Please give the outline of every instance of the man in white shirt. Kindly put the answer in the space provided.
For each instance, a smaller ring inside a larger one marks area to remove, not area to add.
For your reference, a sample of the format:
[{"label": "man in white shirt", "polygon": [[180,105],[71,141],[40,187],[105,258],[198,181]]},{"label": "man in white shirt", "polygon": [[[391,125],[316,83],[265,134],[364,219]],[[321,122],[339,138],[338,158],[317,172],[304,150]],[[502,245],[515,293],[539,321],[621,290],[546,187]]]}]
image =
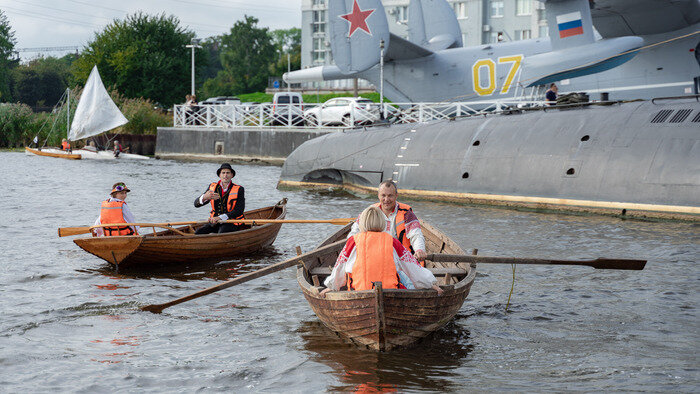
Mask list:
[{"label": "man in white shirt", "polygon": [[[385,231],[401,242],[403,246],[410,250],[418,261],[424,261],[427,256],[425,242],[420,225],[420,223],[410,207],[406,204],[396,202],[398,194],[396,185],[391,179],[380,183],[378,190],[378,195],[379,203],[373,204],[380,208],[385,218],[387,223]],[[353,235],[359,233],[359,225],[357,219],[353,225],[348,237]]]}]

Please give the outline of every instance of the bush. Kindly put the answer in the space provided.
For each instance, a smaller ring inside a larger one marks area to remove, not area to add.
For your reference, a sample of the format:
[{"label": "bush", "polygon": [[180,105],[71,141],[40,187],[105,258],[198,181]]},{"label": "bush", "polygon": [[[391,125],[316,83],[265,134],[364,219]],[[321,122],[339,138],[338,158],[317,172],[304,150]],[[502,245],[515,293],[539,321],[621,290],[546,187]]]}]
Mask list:
[{"label": "bush", "polygon": [[0,147],[12,147],[19,146],[22,141],[23,134],[30,128],[33,122],[33,113],[30,107],[24,104],[0,104]]},{"label": "bush", "polygon": [[128,123],[118,128],[113,132],[128,134],[157,134],[157,127],[172,126],[172,116],[159,110],[150,100],[141,98],[135,99],[127,99],[122,101],[120,108],[125,117],[130,121]]}]

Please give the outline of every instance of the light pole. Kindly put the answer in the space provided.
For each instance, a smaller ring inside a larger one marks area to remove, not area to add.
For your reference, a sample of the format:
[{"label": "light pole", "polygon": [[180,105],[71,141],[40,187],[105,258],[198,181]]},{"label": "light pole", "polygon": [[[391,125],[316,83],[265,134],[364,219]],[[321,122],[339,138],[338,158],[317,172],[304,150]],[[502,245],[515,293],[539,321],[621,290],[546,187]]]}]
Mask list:
[{"label": "light pole", "polygon": [[187,48],[191,48],[191,95],[195,95],[195,50],[196,48],[200,48],[202,47],[198,44],[200,40],[192,37],[191,44],[189,45],[184,46]]},{"label": "light pole", "polygon": [[384,53],[385,43],[383,39],[380,42],[380,117],[383,121],[384,117],[383,92],[384,80]]}]

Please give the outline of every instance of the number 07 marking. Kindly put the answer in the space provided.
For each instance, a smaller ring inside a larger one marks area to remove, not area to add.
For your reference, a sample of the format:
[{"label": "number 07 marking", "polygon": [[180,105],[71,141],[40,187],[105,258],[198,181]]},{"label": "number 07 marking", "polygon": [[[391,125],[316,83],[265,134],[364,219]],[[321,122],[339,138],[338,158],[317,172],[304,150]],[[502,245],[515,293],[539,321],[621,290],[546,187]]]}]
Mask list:
[{"label": "number 07 marking", "polygon": [[[474,64],[472,68],[472,74],[473,90],[480,96],[491,95],[496,89],[496,63],[490,59],[479,59]],[[498,64],[511,63],[511,67],[507,74],[503,85],[499,94],[506,94],[508,93],[519,70],[524,55],[511,55],[497,58]],[[486,67],[487,71],[488,77],[485,81],[480,78],[480,71],[482,67]]]}]

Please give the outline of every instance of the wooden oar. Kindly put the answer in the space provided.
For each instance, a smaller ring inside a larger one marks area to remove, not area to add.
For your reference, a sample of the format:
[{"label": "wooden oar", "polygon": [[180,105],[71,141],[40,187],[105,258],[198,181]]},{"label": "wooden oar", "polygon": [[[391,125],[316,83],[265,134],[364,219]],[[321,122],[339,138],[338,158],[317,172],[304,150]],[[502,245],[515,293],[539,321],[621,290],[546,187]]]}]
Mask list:
[{"label": "wooden oar", "polygon": [[525,258],[494,257],[480,256],[440,254],[429,254],[426,259],[435,262],[458,262],[496,264],[533,264],[556,265],[573,265],[590,266],[597,269],[642,270],[645,266],[647,260],[619,259],[600,258],[593,260],[558,260]]},{"label": "wooden oar", "polygon": [[[168,228],[173,226],[192,225],[205,224],[209,222],[201,221],[186,221],[184,222],[150,223],[120,223],[104,224],[93,226],[71,227],[66,227],[58,228],[58,233],[59,237],[69,236],[89,233],[93,229],[103,227],[133,226],[148,227],[164,227]],[[255,224],[278,223],[328,223],[336,225],[345,225],[355,220],[355,218],[336,218],[334,219],[312,220],[276,219],[243,219],[237,220],[233,219],[219,222],[220,223],[235,223],[257,225]]]},{"label": "wooden oar", "polygon": [[256,271],[242,275],[231,280],[208,288],[184,297],[179,298],[169,302],[161,304],[152,304],[140,308],[141,310],[156,313],[160,313],[166,308],[206,295],[225,289],[229,287],[255,279],[287,268],[298,264],[303,263],[303,259],[313,258],[324,254],[330,249],[338,248],[338,246],[343,245],[346,241],[342,240],[335,243],[327,245],[304,254],[299,255],[285,261],[271,265]]}]

